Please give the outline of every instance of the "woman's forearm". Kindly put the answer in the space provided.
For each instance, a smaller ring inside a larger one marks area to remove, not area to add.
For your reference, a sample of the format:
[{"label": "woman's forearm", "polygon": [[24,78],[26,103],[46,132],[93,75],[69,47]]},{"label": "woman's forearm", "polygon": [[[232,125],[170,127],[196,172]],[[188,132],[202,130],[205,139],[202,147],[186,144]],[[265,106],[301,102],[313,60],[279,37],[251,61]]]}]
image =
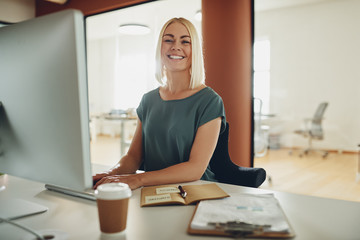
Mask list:
[{"label": "woman's forearm", "polygon": [[112,175],[131,174],[135,173],[138,169],[141,163],[142,162],[138,160],[127,154],[125,155],[124,155],[116,165],[109,170],[109,174]]},{"label": "woman's forearm", "polygon": [[205,168],[199,164],[188,162],[184,162],[164,169],[142,173],[138,175],[140,181],[142,186],[160,185],[165,184],[169,184],[183,182],[187,182],[199,180],[205,171],[206,167]]}]

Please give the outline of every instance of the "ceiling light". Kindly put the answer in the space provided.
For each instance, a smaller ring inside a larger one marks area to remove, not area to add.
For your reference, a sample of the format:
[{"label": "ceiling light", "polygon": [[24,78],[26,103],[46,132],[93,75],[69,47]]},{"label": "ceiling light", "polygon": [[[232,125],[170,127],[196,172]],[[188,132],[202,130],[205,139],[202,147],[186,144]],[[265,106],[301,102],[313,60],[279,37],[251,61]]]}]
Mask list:
[{"label": "ceiling light", "polygon": [[119,32],[120,33],[130,35],[145,35],[149,33],[150,33],[150,29],[148,26],[139,24],[122,24],[124,25],[120,25],[118,30]]}]

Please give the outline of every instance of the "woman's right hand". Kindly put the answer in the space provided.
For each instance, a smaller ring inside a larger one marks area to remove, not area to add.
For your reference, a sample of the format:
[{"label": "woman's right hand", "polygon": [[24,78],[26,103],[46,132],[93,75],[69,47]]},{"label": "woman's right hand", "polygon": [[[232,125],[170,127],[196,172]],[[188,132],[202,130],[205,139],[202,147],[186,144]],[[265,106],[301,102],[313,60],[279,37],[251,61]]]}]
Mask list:
[{"label": "woman's right hand", "polygon": [[103,173],[98,173],[92,177],[93,179],[93,186],[95,186],[97,182],[103,178],[104,177],[110,176],[111,175],[110,172],[101,172]]}]

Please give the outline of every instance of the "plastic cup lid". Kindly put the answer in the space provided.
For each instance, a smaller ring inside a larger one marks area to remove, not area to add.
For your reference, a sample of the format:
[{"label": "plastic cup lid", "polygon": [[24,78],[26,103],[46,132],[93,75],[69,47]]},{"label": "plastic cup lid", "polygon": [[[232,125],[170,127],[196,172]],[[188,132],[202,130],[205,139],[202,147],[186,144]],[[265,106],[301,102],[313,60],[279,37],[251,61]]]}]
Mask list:
[{"label": "plastic cup lid", "polygon": [[105,184],[99,185],[95,191],[95,194],[96,198],[100,199],[111,200],[127,198],[131,197],[132,193],[131,190],[127,184],[123,183],[107,183]]}]

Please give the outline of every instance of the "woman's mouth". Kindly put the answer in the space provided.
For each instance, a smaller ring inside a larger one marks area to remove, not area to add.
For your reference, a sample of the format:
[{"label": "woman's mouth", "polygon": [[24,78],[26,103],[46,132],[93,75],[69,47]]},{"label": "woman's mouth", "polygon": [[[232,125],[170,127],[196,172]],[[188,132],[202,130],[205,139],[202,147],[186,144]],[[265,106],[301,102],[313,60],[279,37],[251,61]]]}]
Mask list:
[{"label": "woman's mouth", "polygon": [[182,56],[172,55],[168,55],[167,54],[168,58],[176,60],[180,60],[185,58]]}]

